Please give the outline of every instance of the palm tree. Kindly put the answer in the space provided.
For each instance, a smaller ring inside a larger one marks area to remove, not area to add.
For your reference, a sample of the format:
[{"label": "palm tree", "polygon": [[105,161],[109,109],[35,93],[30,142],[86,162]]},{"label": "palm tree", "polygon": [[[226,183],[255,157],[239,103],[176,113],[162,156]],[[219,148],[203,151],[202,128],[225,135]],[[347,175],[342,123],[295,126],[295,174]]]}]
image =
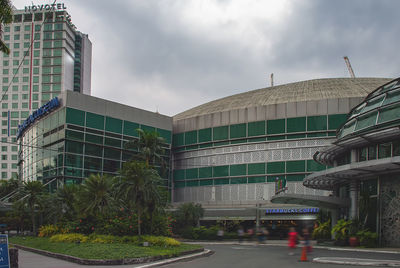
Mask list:
[{"label": "palm tree", "polygon": [[24,195],[22,199],[24,203],[29,209],[31,217],[33,233],[36,234],[36,210],[39,205],[40,207],[42,197],[45,192],[43,186],[43,184],[39,181],[30,181],[28,182],[24,182],[23,188],[22,191]]},{"label": "palm tree", "polygon": [[160,203],[160,196],[158,188],[161,183],[161,179],[157,171],[148,167],[146,163],[140,162],[132,161],[125,163],[120,173],[121,177],[118,183],[118,195],[125,203],[128,209],[131,210],[135,207],[137,211],[138,219],[138,234],[141,235],[141,217],[148,203],[154,206]]},{"label": "palm tree", "polygon": [[136,129],[139,135],[139,139],[132,140],[124,146],[128,149],[133,149],[138,150],[139,154],[135,156],[136,160],[141,160],[145,162],[148,167],[157,163],[162,165],[163,161],[162,155],[166,152],[162,146],[165,142],[164,138],[160,137],[158,132],[150,132],[140,129]]},{"label": "palm tree", "polygon": [[62,187],[58,188],[56,194],[56,198],[57,202],[59,202],[61,206],[61,211],[64,217],[70,220],[72,219],[75,213],[75,205],[76,205],[78,189],[76,185],[65,185]]},{"label": "palm tree", "polygon": [[13,14],[11,1],[9,0],[0,0],[0,51],[5,53],[8,54],[10,53],[10,50],[3,41],[2,38],[3,31],[2,26],[2,25],[11,23],[12,21],[13,16],[11,15]]},{"label": "palm tree", "polygon": [[[112,179],[108,176],[102,176],[98,174],[92,174],[84,181],[80,188],[78,200],[78,206],[81,213],[86,216],[90,215],[95,216],[108,212],[113,206],[114,200],[112,192]],[[68,193],[69,196],[72,193]]]}]

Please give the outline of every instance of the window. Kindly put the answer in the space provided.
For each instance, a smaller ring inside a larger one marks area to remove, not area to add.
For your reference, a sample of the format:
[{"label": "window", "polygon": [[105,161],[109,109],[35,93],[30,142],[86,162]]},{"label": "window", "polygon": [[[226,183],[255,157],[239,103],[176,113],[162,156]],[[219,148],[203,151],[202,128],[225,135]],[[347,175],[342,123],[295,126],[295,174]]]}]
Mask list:
[{"label": "window", "polygon": [[19,57],[19,51],[14,51],[13,53],[13,57]]},{"label": "window", "polygon": [[30,31],[31,28],[30,25],[25,25],[24,28],[25,31]]},{"label": "window", "polygon": [[32,108],[35,109],[39,108],[38,107],[38,103],[37,102],[33,102],[32,104]]},{"label": "window", "polygon": [[38,24],[36,25],[35,26],[35,31],[40,31],[41,30],[41,26],[42,25]]},{"label": "window", "polygon": [[12,85],[12,91],[18,91],[19,89],[18,85],[14,85],[13,87]]},{"label": "window", "polygon": [[24,39],[26,40],[30,40],[30,34],[24,34]]},{"label": "window", "polygon": [[14,36],[14,40],[20,40],[20,35],[19,34],[15,34]]},{"label": "window", "polygon": [[53,73],[56,74],[61,74],[61,67],[53,67]]},{"label": "window", "polygon": [[59,75],[54,75],[53,78],[53,82],[56,83],[60,83],[61,81],[61,76]]},{"label": "window", "polygon": [[40,48],[40,42],[34,42],[34,48],[36,49]]},{"label": "window", "polygon": [[28,94],[22,94],[22,98],[23,100],[27,100],[28,98]]},{"label": "window", "polygon": [[53,59],[53,64],[56,65],[61,65],[61,57],[58,57]]},{"label": "window", "polygon": [[10,32],[10,27],[8,26],[7,25],[4,29],[5,32]]},{"label": "window", "polygon": [[29,61],[30,60],[26,59],[23,61],[23,65],[29,65]]},{"label": "window", "polygon": [[378,157],[379,159],[389,157],[391,157],[391,151],[392,151],[391,147],[391,143],[386,143],[384,144],[379,144],[378,149]]},{"label": "window", "polygon": [[4,60],[3,62],[3,66],[9,66],[9,61],[8,60]]},{"label": "window", "polygon": [[21,44],[18,43],[14,43],[14,49],[18,49],[21,47],[19,45]]},{"label": "window", "polygon": [[45,83],[50,83],[50,76],[48,75],[43,75],[42,78],[42,82]]},{"label": "window", "polygon": [[2,103],[2,107],[3,109],[7,109],[8,107],[8,103]]},{"label": "window", "polygon": [[[22,103],[22,107],[23,109],[27,109],[28,107],[28,103],[24,102],[26,103]],[[21,115],[21,117],[22,117],[22,116]],[[25,116],[25,118],[26,118],[26,117]]]},{"label": "window", "polygon": [[53,54],[53,56],[62,56],[62,50],[60,49],[54,49]]},{"label": "window", "polygon": [[39,83],[39,76],[33,76],[33,83]]},{"label": "window", "polygon": [[19,60],[13,60],[13,66],[18,66],[19,64]]},{"label": "window", "polygon": [[33,94],[32,97],[33,102],[34,101],[38,101],[38,94]]},{"label": "window", "polygon": [[30,47],[30,43],[28,42],[24,42],[24,48],[29,48]]},{"label": "window", "polygon": [[10,40],[10,35],[4,35],[4,40],[6,41]]},{"label": "window", "polygon": [[54,46],[55,48],[60,47],[62,47],[62,41],[54,41]]},{"label": "window", "polygon": [[62,23],[58,23],[56,24],[55,25],[55,30],[62,30],[63,28],[63,24]]},{"label": "window", "polygon": [[33,62],[34,67],[35,66],[39,66],[40,64],[40,60],[38,59],[34,59]]},{"label": "window", "polygon": [[51,31],[52,30],[52,26],[54,25],[51,24],[44,24],[44,31]]},{"label": "window", "polygon": [[8,77],[3,77],[3,83],[8,83],[9,81]]},{"label": "window", "polygon": [[3,100],[8,100],[8,95],[3,95]]},{"label": "window", "polygon": [[34,57],[40,57],[40,50],[35,50],[34,53]]},{"label": "window", "polygon": [[54,37],[56,39],[62,39],[63,37],[63,33],[61,32],[55,32]]},{"label": "window", "polygon": [[23,85],[22,88],[23,91],[28,91],[28,85]]},{"label": "window", "polygon": [[51,41],[44,41],[43,44],[43,48],[51,48],[52,46]]},{"label": "window", "polygon": [[3,69],[3,74],[9,74],[9,70],[7,69]]},{"label": "window", "polygon": [[28,74],[29,72],[29,68],[23,68],[23,72],[24,74]]},{"label": "window", "polygon": [[18,109],[18,103],[12,103],[12,108],[14,109]]},{"label": "window", "polygon": [[39,67],[34,67],[33,70],[33,74],[39,74]]},{"label": "window", "polygon": [[14,31],[20,31],[20,26],[15,26],[14,29]]},{"label": "window", "polygon": [[35,33],[34,36],[34,40],[40,40],[40,33]]},{"label": "window", "polygon": [[[51,72],[51,68],[49,67],[43,67],[42,69],[42,73],[45,74],[50,74]],[[48,58],[47,60],[49,60]]]}]

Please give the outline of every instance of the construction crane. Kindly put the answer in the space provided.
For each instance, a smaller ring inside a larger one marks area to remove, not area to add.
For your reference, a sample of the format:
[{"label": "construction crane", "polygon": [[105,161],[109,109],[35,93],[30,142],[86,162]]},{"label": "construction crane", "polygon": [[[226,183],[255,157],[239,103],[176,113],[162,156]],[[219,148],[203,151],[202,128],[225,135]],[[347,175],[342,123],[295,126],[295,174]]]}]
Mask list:
[{"label": "construction crane", "polygon": [[346,56],[344,56],[344,59],[346,64],[351,77],[351,78],[355,78],[355,75],[352,68],[348,57]]}]

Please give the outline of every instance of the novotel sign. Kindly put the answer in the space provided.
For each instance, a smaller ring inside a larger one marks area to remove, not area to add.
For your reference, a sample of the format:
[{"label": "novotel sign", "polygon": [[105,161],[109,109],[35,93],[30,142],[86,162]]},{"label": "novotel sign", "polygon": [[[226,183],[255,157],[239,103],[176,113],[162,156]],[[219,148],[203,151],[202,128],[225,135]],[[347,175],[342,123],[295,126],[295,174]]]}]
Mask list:
[{"label": "novotel sign", "polygon": [[52,3],[54,4],[48,4],[25,6],[25,12],[29,12],[44,11],[62,10],[65,10],[66,8],[64,4],[65,3],[56,3],[58,4]]},{"label": "novotel sign", "polygon": [[60,106],[60,102],[58,98],[56,97],[51,100],[32,113],[22,124],[18,125],[17,139],[19,139],[27,127],[28,127],[35,122],[35,121],[49,113],[55,109]]},{"label": "novotel sign", "polygon": [[319,208],[279,208],[275,209],[267,209],[265,210],[265,214],[302,214],[317,213],[319,212]]}]

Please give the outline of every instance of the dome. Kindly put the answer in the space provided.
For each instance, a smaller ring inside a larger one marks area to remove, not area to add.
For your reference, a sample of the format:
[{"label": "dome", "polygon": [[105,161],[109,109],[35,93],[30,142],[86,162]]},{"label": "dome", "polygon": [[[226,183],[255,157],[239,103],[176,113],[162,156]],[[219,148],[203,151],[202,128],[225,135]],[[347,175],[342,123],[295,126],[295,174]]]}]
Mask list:
[{"label": "dome", "polygon": [[298,82],[259,89],[237,94],[206,103],[178,114],[173,117],[174,121],[212,113],[261,106],[265,106],[275,104],[297,102],[338,98],[365,97],[373,90],[382,85],[392,80],[388,78],[330,78],[326,79],[318,79]]}]

